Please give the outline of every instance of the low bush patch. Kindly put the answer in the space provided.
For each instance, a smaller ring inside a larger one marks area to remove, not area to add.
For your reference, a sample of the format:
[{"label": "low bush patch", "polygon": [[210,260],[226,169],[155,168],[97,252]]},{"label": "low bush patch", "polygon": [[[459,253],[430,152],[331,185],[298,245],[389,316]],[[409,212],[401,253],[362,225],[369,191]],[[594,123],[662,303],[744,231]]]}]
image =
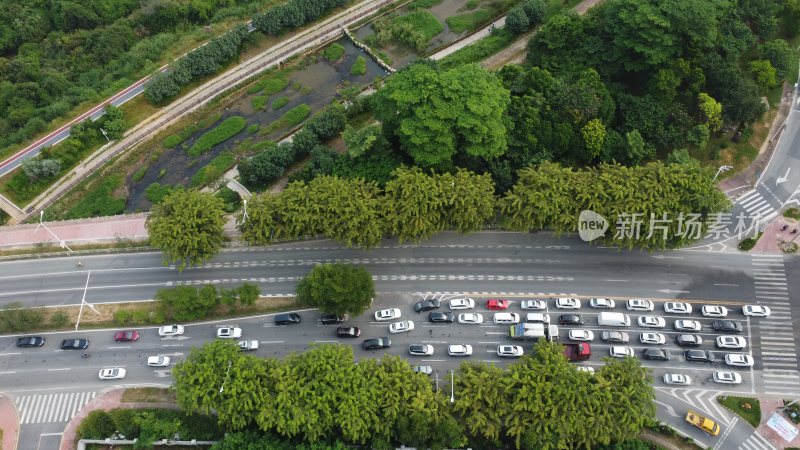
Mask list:
[{"label": "low bush patch", "polygon": [[469,13],[449,17],[445,20],[451,30],[456,33],[461,33],[465,31],[471,32],[476,30],[477,28],[491,19],[491,14],[489,10],[482,9]]},{"label": "low bush patch", "polygon": [[262,128],[259,134],[266,135],[270,134],[277,130],[295,126],[302,122],[310,113],[310,107],[306,104],[301,104],[289,110],[277,120]]},{"label": "low bush patch", "polygon": [[93,189],[86,193],[80,201],[69,209],[66,218],[70,219],[117,215],[125,211],[126,199],[114,197],[114,191],[124,184],[121,176],[109,176],[102,179]]},{"label": "low bush patch", "polygon": [[226,151],[221,153],[212,160],[192,177],[190,183],[190,187],[194,187],[198,186],[207,185],[213,182],[223,176],[223,174],[235,164],[235,156],[230,152]]},{"label": "low bush patch", "polygon": [[219,125],[201,136],[195,143],[187,153],[191,156],[196,156],[210,150],[213,146],[223,142],[237,134],[245,128],[247,123],[245,118],[238,116],[233,116],[228,118]]},{"label": "low bush patch", "polygon": [[334,43],[326,48],[323,53],[324,56],[328,61],[333,62],[337,61],[342,58],[345,52],[345,48],[337,43]]},{"label": "low bush patch", "polygon": [[271,106],[273,110],[277,110],[283,107],[289,103],[289,99],[285,96],[281,96],[281,97],[276,98],[273,102]]},{"label": "low bush patch", "polygon": [[356,60],[352,66],[350,70],[351,75],[356,75],[358,76],[366,74],[366,60],[364,56],[358,56]]}]

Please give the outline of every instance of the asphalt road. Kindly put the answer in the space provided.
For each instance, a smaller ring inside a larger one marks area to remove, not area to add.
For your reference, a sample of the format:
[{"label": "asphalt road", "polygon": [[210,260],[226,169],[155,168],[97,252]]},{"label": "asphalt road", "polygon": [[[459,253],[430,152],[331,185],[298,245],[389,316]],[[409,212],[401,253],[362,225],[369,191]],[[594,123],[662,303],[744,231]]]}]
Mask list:
[{"label": "asphalt road", "polygon": [[[481,301],[491,297],[508,297],[515,302],[525,298],[566,294],[588,297],[682,299],[694,303],[696,311],[704,303],[724,304],[731,309],[731,317],[744,323],[748,350],[757,360],[753,369],[739,369],[744,383],[727,389],[708,380],[712,372],[725,366],[721,361],[709,366],[684,362],[681,349],[670,343],[676,333],[671,327],[675,316],[664,315],[660,301],[654,314],[667,318],[667,346],[674,356],[669,362],[645,362],[655,373],[660,418],[706,444],[720,448],[738,448],[727,444],[747,439],[747,428],[719,407],[713,397],[722,391],[800,397],[800,376],[797,365],[797,306],[789,294],[800,288],[792,275],[800,272],[800,258],[683,251],[653,254],[596,247],[570,237],[558,238],[548,234],[488,233],[465,235],[448,233],[416,246],[389,241],[372,251],[345,249],[328,240],[246,249],[228,249],[204,266],[182,272],[161,266],[159,253],[137,253],[82,257],[83,267],[76,267],[77,257],[0,262],[0,303],[17,299],[28,305],[79,304],[88,278],[87,301],[96,302],[149,299],[158,288],[180,284],[212,283],[229,287],[245,281],[257,282],[265,294],[292,294],[296,280],[318,262],[339,261],[363,264],[374,276],[380,294],[372,310],[395,305],[403,311],[403,318],[414,320],[418,329],[407,335],[393,335],[391,354],[406,355],[409,343],[431,343],[437,351],[431,358],[409,357],[412,363],[431,365],[442,389],[448,389],[447,375],[462,360],[446,356],[447,345],[465,342],[474,346],[472,359],[504,365],[510,362],[495,355],[497,344],[508,343],[507,326],[488,324],[478,326],[429,324],[425,315],[414,314],[411,305],[424,296],[452,297],[456,292],[467,293],[479,302],[478,310],[491,320]],[[144,366],[147,356],[164,353],[179,361],[192,347],[213,338],[217,324],[189,325],[183,339],[158,339],[155,329],[142,329],[140,342],[128,344],[113,343],[111,330],[49,334],[45,348],[18,351],[11,336],[0,338],[0,387],[13,398],[23,413],[23,442],[35,442],[61,430],[69,415],[101,390],[116,383],[97,380],[99,368],[120,365],[129,370],[125,384],[169,384],[169,373]],[[333,327],[316,324],[317,312],[305,310],[301,326],[274,327],[270,317],[231,320],[244,329],[244,337],[261,341],[257,356],[279,356],[306,349],[310,342],[341,342],[353,345],[356,358],[380,356],[381,352],[364,352],[359,345],[361,340],[336,340]],[[683,423],[683,416],[690,406],[718,419],[730,433],[713,439]],[[89,337],[91,358],[82,360],[77,352],[57,350],[63,337]],[[388,325],[371,321],[371,315],[353,318],[350,323],[363,329],[362,338],[388,335]],[[768,304],[773,310],[772,318],[747,320],[738,310],[744,302]],[[690,375],[695,382],[688,388],[667,387],[659,379],[667,371]],[[593,356],[586,364],[598,366],[610,347],[598,341],[592,344]],[[703,325],[704,349],[713,349],[714,334],[708,327],[709,320],[693,314]],[[599,334],[593,310],[582,308],[588,328]],[[637,356],[647,347],[638,343],[639,329],[634,326],[629,330]],[[549,311],[554,321],[559,311]],[[725,352],[715,351],[719,361]],[[560,333],[566,339],[568,327]],[[639,313],[630,313],[634,322]],[[514,302],[511,309],[521,312]]]}]

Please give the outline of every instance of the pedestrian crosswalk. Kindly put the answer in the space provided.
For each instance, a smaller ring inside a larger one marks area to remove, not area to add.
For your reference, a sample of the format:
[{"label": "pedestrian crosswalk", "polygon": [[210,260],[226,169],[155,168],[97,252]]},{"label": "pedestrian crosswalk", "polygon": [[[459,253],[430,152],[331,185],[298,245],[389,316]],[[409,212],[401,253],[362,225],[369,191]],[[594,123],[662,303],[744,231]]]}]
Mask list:
[{"label": "pedestrian crosswalk", "polygon": [[739,446],[739,450],[776,450],[776,448],[765,438],[757,432],[755,432]]},{"label": "pedestrian crosswalk", "polygon": [[793,394],[800,395],[800,366],[798,366],[796,340],[792,325],[792,318],[783,255],[753,255],[752,260],[756,302],[772,309],[769,319],[755,319],[751,323],[760,338],[760,359],[763,367],[762,378],[765,393],[778,395]]},{"label": "pedestrian crosswalk", "polygon": [[95,397],[97,393],[93,391],[88,392],[76,392],[45,394],[26,395],[19,397],[16,402],[21,424],[62,423],[67,422],[75,416],[80,409]]},{"label": "pedestrian crosswalk", "polygon": [[742,195],[737,201],[737,202],[746,212],[749,217],[759,217],[762,224],[764,224],[777,215],[778,213],[771,205],[761,194],[758,190],[753,190]]}]

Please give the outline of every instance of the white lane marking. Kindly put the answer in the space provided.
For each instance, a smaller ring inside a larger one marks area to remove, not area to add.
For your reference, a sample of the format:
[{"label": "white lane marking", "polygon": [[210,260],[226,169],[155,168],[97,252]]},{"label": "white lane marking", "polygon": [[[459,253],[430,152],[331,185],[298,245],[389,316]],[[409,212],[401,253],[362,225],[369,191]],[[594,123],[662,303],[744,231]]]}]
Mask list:
[{"label": "white lane marking", "polygon": [[52,293],[76,291],[82,292],[86,290],[96,290],[128,288],[145,287],[166,286],[166,283],[144,283],[142,284],[119,285],[91,286],[87,288],[83,287],[52,289],[27,291],[7,292],[0,293],[0,297],[15,296],[35,294]]},{"label": "white lane marking", "polygon": [[[286,341],[260,341],[261,344],[278,344],[283,343]],[[335,342],[337,341],[333,341],[331,342]]]},{"label": "white lane marking", "polygon": [[6,371],[4,372],[0,372],[0,375],[9,374],[13,374],[17,372],[15,371]]},{"label": "white lane marking", "polygon": [[0,353],[0,356],[11,356],[18,355],[22,354],[19,352],[15,352],[17,353]]},{"label": "white lane marking", "polygon": [[68,371],[72,369],[70,368],[55,368],[51,369],[48,369],[48,371]]}]

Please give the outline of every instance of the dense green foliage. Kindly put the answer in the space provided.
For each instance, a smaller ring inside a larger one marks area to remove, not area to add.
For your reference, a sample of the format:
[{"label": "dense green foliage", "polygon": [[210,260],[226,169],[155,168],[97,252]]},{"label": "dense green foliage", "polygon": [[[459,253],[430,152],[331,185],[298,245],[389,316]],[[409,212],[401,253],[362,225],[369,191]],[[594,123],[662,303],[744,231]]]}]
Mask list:
[{"label": "dense green foliage", "polygon": [[278,119],[272,122],[268,125],[262,128],[259,132],[259,134],[266,135],[270,134],[278,130],[281,130],[298,125],[307,118],[311,111],[310,105],[303,103],[292,108],[286,112]]},{"label": "dense green foliage", "polygon": [[337,43],[334,43],[325,48],[323,54],[326,59],[331,62],[335,62],[342,58],[345,52],[345,48],[341,45]]},{"label": "dense green foliage", "polygon": [[0,149],[32,138],[52,120],[65,117],[78,105],[97,102],[155,69],[160,61],[186,36],[197,31],[197,26],[221,22],[231,17],[245,18],[256,11],[277,2],[273,0],[122,0],[116,1],[102,0],[87,2],[67,0],[42,1],[38,0],[2,0],[0,4]]},{"label": "dense green foliage", "polygon": [[515,37],[506,27],[493,30],[489,36],[479,40],[474,43],[462,48],[440,60],[440,66],[446,69],[468,64],[478,63],[490,56],[509,46],[513,41]]},{"label": "dense green foliage", "polygon": [[365,312],[371,305],[375,292],[374,283],[370,274],[361,266],[357,267],[349,264],[328,263],[315,266],[305,277],[299,281],[296,289],[298,302],[318,308],[323,313],[335,314],[340,317],[346,314],[357,316]]},{"label": "dense green foliage", "polygon": [[114,191],[124,182],[121,176],[114,175],[112,176],[104,177],[97,186],[82,197],[80,201],[70,208],[66,215],[66,219],[106,216],[111,216],[119,214],[125,211],[126,200],[123,198],[118,198],[114,195]]},{"label": "dense green foliage", "polygon": [[354,62],[350,69],[350,74],[358,76],[365,75],[367,71],[366,60],[365,56],[359,55]]},{"label": "dense green foliage", "polygon": [[428,11],[420,9],[401,16],[389,15],[381,17],[371,23],[376,33],[365,40],[369,43],[381,47],[386,47],[392,42],[398,42],[420,53],[424,52],[432,38],[443,31],[444,27],[434,15]]},{"label": "dense green foliage", "polygon": [[145,198],[152,203],[155,204],[159,203],[170,194],[179,187],[167,184],[162,184],[158,182],[152,182],[145,190]]},{"label": "dense green foliage", "polygon": [[617,165],[601,165],[595,168],[575,170],[544,162],[541,166],[520,170],[519,180],[499,203],[505,225],[510,229],[523,231],[549,228],[557,232],[575,231],[577,218],[581,211],[589,209],[604,216],[610,223],[606,236],[608,242],[618,246],[650,248],[662,248],[682,245],[702,237],[708,221],[715,221],[714,215],[729,206],[728,198],[714,186],[710,169],[703,169],[695,164],[673,164],[651,163],[644,166],[628,167]]},{"label": "dense green foliage", "polygon": [[494,188],[488,175],[477,175],[461,169],[454,175],[449,173],[426,175],[418,169],[398,168],[382,193],[375,183],[358,178],[347,179],[331,176],[319,176],[306,183],[302,181],[293,182],[279,194],[266,193],[252,199],[248,206],[248,220],[240,225],[245,240],[254,243],[268,243],[278,239],[296,238],[300,236],[323,234],[346,245],[368,248],[377,245],[385,232],[393,233],[401,239],[418,241],[444,229],[452,228],[464,232],[479,230],[493,216]]},{"label": "dense green foliage", "polygon": [[525,0],[524,2],[510,10],[507,15],[505,26],[512,34],[517,35],[525,33],[530,29],[542,23],[544,19],[547,7],[545,0]]},{"label": "dense green foliage", "polygon": [[190,187],[204,186],[212,183],[220,179],[226,171],[232,168],[235,164],[235,156],[230,151],[224,151],[218,155],[205,166],[199,170],[196,174],[192,176],[190,183]]},{"label": "dense green foliage", "polygon": [[397,138],[416,164],[423,167],[449,168],[458,157],[484,158],[489,159],[498,157],[506,151],[505,127],[503,116],[509,102],[509,92],[502,85],[498,78],[476,65],[466,65],[456,69],[438,70],[435,64],[414,64],[388,79],[375,96],[375,116],[382,122],[386,134]]},{"label": "dense green foliage", "polygon": [[[463,363],[455,377],[455,402],[452,406],[446,396],[435,392],[428,376],[413,373],[408,363],[396,356],[384,355],[379,360],[368,358],[355,362],[350,345],[316,345],[304,353],[291,355],[283,360],[253,357],[240,352],[233,343],[217,340],[192,351],[173,371],[179,405],[189,413],[207,414],[216,410],[220,425],[231,431],[242,430],[254,425],[264,432],[313,443],[341,439],[349,443],[379,448],[402,444],[420,448],[462,448],[468,441],[480,447],[501,448],[507,446],[526,449],[591,448],[634,437],[655,415],[651,374],[634,358],[610,361],[593,375],[578,371],[562,356],[562,345],[542,340],[520,360],[506,370],[480,363]],[[243,449],[254,436],[239,435],[237,439]]]},{"label": "dense green foliage", "polygon": [[170,409],[125,409],[121,408],[109,410],[93,410],[80,423],[77,430],[78,439],[104,439],[109,438],[116,434],[121,434],[127,439],[137,439],[137,443],[132,447],[136,449],[145,449],[152,448],[152,443],[161,439],[196,440],[214,440],[222,437],[222,430],[214,421],[212,415],[188,415],[183,412]]},{"label": "dense green foliage", "polygon": [[214,146],[223,142],[229,139],[243,130],[247,125],[246,119],[239,116],[230,116],[213,129],[203,134],[188,151],[189,156],[197,156],[209,150]]},{"label": "dense green foliage", "polygon": [[34,330],[43,324],[45,319],[43,310],[39,309],[25,308],[23,304],[18,302],[13,302],[5,305],[0,311],[0,332],[6,333],[10,333]]},{"label": "dense green foliage", "polygon": [[313,21],[321,17],[332,9],[345,5],[348,0],[290,0],[282,4],[254,17],[252,23],[255,28],[264,33],[275,36]]},{"label": "dense green foliage", "polygon": [[289,103],[289,98],[285,96],[281,96],[277,98],[272,102],[271,107],[274,111],[280,109],[285,106]]},{"label": "dense green foliage", "polygon": [[210,450],[349,450],[350,447],[339,441],[330,444],[324,443],[298,443],[285,439],[280,438],[251,431],[244,431],[242,432],[236,432],[226,433],[223,439],[217,442]]},{"label": "dense green foliage", "polygon": [[188,265],[195,265],[213,257],[221,249],[223,228],[225,221],[222,202],[212,195],[193,190],[187,191],[180,189],[173,192],[153,207],[146,223],[151,245],[161,249],[164,255],[164,264],[176,264],[180,272]]},{"label": "dense green foliage", "polygon": [[181,322],[194,321],[206,318],[220,303],[229,306],[236,304],[244,306],[252,306],[261,294],[258,285],[245,283],[243,285],[232,289],[218,289],[212,285],[204,285],[200,288],[193,286],[177,286],[173,288],[162,288],[157,291],[155,299],[158,303],[159,322],[170,322],[174,321]]}]

